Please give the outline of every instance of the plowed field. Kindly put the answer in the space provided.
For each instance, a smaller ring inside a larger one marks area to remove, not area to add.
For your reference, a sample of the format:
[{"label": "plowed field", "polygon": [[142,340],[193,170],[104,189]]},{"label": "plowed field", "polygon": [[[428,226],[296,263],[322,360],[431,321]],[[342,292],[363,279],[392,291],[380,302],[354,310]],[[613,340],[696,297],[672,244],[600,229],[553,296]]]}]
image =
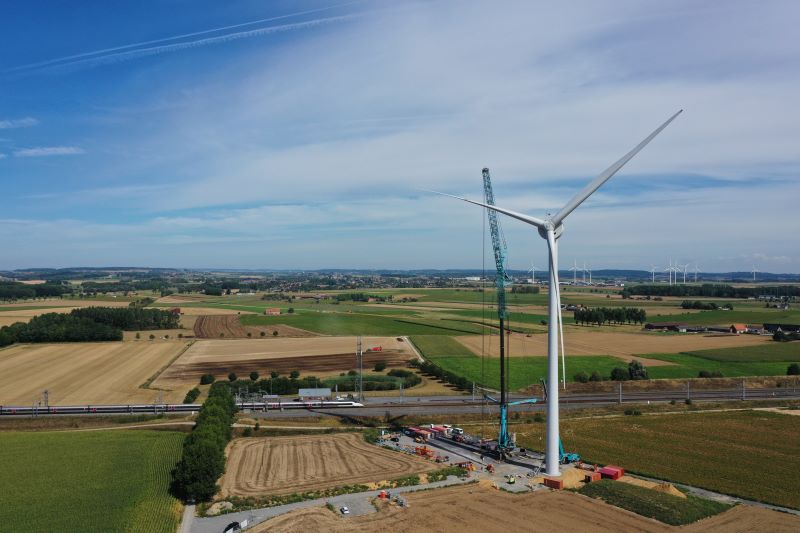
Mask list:
[{"label": "plowed field", "polygon": [[[234,314],[217,315],[210,315],[198,316],[194,323],[195,335],[199,338],[247,338],[248,333],[255,338],[260,337],[262,332],[271,336],[275,330],[282,337],[307,337],[316,336],[316,334],[308,331],[283,325],[269,326],[244,326],[240,323],[238,315]],[[187,309],[187,313],[194,311]]]},{"label": "plowed field", "polygon": [[326,488],[350,484],[374,482],[389,480],[436,469],[436,463],[421,458],[383,449],[365,442],[361,434],[324,435],[235,439],[229,446],[226,472],[221,484],[223,497],[233,495],[242,496],[284,494]]},{"label": "plowed field", "polygon": [[[209,373],[219,378],[226,376],[230,371],[245,376],[254,370],[264,376],[273,370],[285,374],[297,369],[302,374],[328,374],[342,372],[355,368],[356,337],[274,338],[270,336],[263,338],[255,337],[251,339],[205,340],[198,341],[179,358],[153,383],[153,387],[168,389],[181,389],[188,385],[194,386],[203,374]],[[363,339],[364,349],[381,345],[382,351],[364,352],[364,368],[372,368],[377,361],[385,361],[388,367],[405,367],[407,361],[416,356],[407,343],[398,341],[392,337],[372,337]]]}]

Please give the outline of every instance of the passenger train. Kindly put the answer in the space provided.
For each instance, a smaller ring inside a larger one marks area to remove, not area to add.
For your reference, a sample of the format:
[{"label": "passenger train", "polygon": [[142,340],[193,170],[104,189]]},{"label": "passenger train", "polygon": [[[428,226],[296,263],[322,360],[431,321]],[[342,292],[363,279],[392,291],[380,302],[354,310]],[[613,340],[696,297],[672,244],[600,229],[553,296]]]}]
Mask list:
[{"label": "passenger train", "polygon": [[[126,405],[93,405],[71,406],[0,406],[0,416],[9,415],[27,415],[31,416],[81,414],[112,414],[145,413],[196,412],[202,408],[202,404],[130,404]],[[363,407],[362,403],[345,400],[302,400],[283,402],[279,401],[271,402],[241,402],[236,404],[239,410],[260,411],[298,409],[349,408]]]}]

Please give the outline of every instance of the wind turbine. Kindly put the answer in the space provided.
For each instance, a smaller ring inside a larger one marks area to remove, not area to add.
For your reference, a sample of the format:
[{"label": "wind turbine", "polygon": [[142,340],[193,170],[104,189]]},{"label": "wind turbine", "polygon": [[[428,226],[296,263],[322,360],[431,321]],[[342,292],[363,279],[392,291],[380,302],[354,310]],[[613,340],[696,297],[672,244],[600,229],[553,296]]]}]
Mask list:
[{"label": "wind turbine", "polygon": [[756,273],[759,272],[756,268],[755,264],[754,266],[753,264],[752,270],[753,278],[753,282],[757,281],[756,280]]},{"label": "wind turbine", "polygon": [[668,272],[669,278],[669,284],[671,287],[673,276],[674,268],[672,264],[672,259],[669,260],[669,266],[664,271]]},{"label": "wind turbine", "polygon": [[652,264],[651,268],[652,282],[654,285],[655,274],[656,270],[656,266]]},{"label": "wind turbine", "polygon": [[696,262],[695,266],[694,281],[696,283],[698,279],[698,266]]},{"label": "wind turbine", "polygon": [[568,201],[560,211],[553,216],[548,215],[544,220],[495,205],[491,205],[444,193],[436,193],[451,197],[501,213],[535,227],[542,238],[546,240],[549,254],[548,352],[548,379],[546,457],[546,474],[550,476],[560,476],[559,447],[560,442],[559,431],[558,351],[561,326],[560,291],[558,273],[558,254],[557,241],[564,232],[563,222],[569,215],[648,144],[683,111],[679,110],[630,151],[605,170]]},{"label": "wind turbine", "polygon": [[582,281],[585,286],[586,283],[586,275],[587,271],[586,267],[586,263],[584,260],[583,264],[582,273]]},{"label": "wind turbine", "polygon": [[573,285],[577,285],[577,270],[578,272],[577,260],[574,260],[574,266],[568,270],[573,271]]},{"label": "wind turbine", "polygon": [[531,267],[532,268],[527,271],[530,272],[531,272],[532,276],[531,280],[532,284],[536,285],[535,274],[536,268],[532,262]]},{"label": "wind turbine", "polygon": [[683,270],[682,268],[683,276],[683,283],[685,286],[686,282],[686,279],[687,269],[689,265],[688,263],[683,265]]}]

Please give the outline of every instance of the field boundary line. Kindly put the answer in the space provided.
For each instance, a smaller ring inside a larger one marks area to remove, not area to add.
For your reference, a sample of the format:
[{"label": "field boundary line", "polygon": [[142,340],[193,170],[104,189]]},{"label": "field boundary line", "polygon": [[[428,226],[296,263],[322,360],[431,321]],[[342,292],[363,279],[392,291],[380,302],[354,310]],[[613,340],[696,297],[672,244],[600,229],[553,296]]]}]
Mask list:
[{"label": "field boundary line", "polygon": [[184,346],[182,350],[164,366],[161,368],[153,375],[144,382],[145,383],[140,384],[138,388],[149,390],[164,390],[162,389],[151,389],[150,385],[168,368],[191,347],[197,340],[191,340]]},{"label": "field boundary line", "polygon": [[425,360],[420,351],[410,338],[409,336],[403,336],[404,341],[408,343],[408,344],[412,349],[420,362],[425,362]]}]

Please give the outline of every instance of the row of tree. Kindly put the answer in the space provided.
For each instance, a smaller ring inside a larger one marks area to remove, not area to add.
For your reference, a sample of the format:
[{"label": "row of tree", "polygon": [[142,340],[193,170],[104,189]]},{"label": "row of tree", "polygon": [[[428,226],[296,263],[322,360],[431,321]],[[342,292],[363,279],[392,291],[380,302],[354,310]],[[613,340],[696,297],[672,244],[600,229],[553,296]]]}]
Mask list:
[{"label": "row of tree", "polygon": [[627,368],[623,367],[617,367],[613,368],[608,378],[603,377],[598,371],[593,371],[591,375],[583,371],[579,372],[574,375],[574,380],[581,383],[596,382],[600,382],[609,379],[613,381],[642,380],[649,379],[646,368],[638,360],[634,360],[629,363]]},{"label": "row of tree", "polygon": [[647,318],[646,310],[640,308],[618,307],[602,307],[598,308],[579,308],[574,311],[574,319],[577,324],[597,324],[599,327],[606,323],[624,324],[637,323],[641,324],[645,322]]},{"label": "row of tree", "polygon": [[99,323],[89,318],[78,316],[72,314],[48,313],[33,318],[27,323],[17,323],[0,328],[0,347],[16,343],[88,342],[111,341],[118,341],[122,340],[123,335],[120,329],[110,325]]},{"label": "row of tree", "polygon": [[422,372],[453,385],[462,390],[471,390],[472,386],[472,382],[465,377],[443,369],[434,363],[427,361],[421,362],[415,359],[409,362],[410,366],[417,368]]},{"label": "row of tree", "polygon": [[694,285],[678,284],[674,285],[658,284],[643,284],[626,287],[621,293],[625,298],[634,295],[658,296],[701,297],[730,298],[743,298],[756,297],[766,294],[778,294],[789,297],[794,296],[800,296],[800,286],[738,287],[726,284],[710,284]]},{"label": "row of tree", "polygon": [[31,285],[15,282],[0,282],[0,300],[8,300],[12,301],[26,299],[53,297],[59,297],[68,292],[67,288],[59,283],[47,283]]},{"label": "row of tree", "polygon": [[680,304],[683,309],[713,310],[722,309],[732,310],[733,306],[730,304],[725,304],[721,306],[713,302],[704,302],[697,300],[693,301],[685,300]]},{"label": "row of tree", "polygon": [[120,308],[104,307],[91,307],[75,309],[70,314],[79,317],[88,318],[98,323],[105,324],[119,329],[128,331],[141,330],[175,329],[179,328],[180,317],[175,312],[159,309],[147,309],[136,306]]},{"label": "row of tree", "polygon": [[119,341],[123,338],[122,330],[141,330],[174,329],[179,328],[179,316],[171,312],[158,309],[144,309],[136,307],[120,308],[98,307],[73,309],[69,314],[59,313],[47,313],[33,318],[27,323],[20,322],[0,328],[0,347],[18,343],[88,342]]},{"label": "row of tree", "polygon": [[193,500],[198,502],[210,500],[218,490],[217,481],[225,471],[225,447],[232,437],[232,427],[236,407],[229,384],[223,382],[216,382],[210,387],[208,399],[204,403],[198,416],[193,431],[184,441],[182,457],[172,472],[172,493],[185,501]]}]

